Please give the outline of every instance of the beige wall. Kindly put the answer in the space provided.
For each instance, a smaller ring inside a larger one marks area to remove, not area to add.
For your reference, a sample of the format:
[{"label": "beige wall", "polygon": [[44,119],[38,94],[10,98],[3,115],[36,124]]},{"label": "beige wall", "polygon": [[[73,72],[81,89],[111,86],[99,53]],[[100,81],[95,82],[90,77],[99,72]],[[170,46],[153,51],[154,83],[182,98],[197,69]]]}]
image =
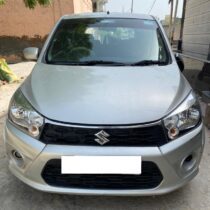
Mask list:
[{"label": "beige wall", "polygon": [[54,0],[51,6],[46,7],[42,7],[38,6],[33,10],[28,9],[24,5],[23,0],[7,0],[5,5],[0,6],[0,36],[14,36],[21,37],[23,36],[34,37],[35,35],[42,36],[42,37],[48,34],[56,22],[62,15],[67,14],[84,12],[92,10],[91,0]]},{"label": "beige wall", "polygon": [[[181,24],[179,23],[175,25],[175,28],[173,40],[177,41],[178,40],[180,39],[180,34]],[[167,25],[163,26],[163,27],[168,37],[169,35],[169,27],[170,26]]]},{"label": "beige wall", "polygon": [[74,6],[74,13],[88,12],[92,12],[92,1],[90,0],[73,0]]}]

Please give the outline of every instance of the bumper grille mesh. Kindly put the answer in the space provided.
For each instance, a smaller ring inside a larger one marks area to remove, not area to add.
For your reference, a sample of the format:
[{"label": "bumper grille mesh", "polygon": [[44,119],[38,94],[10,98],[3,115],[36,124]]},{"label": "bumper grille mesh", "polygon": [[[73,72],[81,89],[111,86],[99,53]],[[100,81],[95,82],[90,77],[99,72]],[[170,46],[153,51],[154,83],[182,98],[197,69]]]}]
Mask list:
[{"label": "bumper grille mesh", "polygon": [[43,169],[42,176],[46,183],[52,186],[59,187],[75,188],[82,189],[107,189],[113,190],[128,189],[152,189],[156,187],[160,184],[163,179],[163,177],[160,171],[156,165],[152,162],[142,161],[142,175],[133,175],[103,174],[61,174],[61,159],[55,159],[47,162],[45,168]]}]

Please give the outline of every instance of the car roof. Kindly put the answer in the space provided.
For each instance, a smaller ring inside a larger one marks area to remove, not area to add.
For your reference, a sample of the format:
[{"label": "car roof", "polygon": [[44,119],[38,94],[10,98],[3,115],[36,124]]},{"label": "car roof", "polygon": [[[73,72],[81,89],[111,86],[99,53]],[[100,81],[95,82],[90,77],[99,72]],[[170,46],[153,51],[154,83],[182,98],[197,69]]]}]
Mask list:
[{"label": "car roof", "polygon": [[154,17],[150,15],[146,14],[142,14],[128,13],[124,13],[102,12],[96,12],[92,13],[83,13],[77,14],[65,15],[61,18],[64,19],[68,19],[89,18],[118,18],[139,19],[154,20]]}]

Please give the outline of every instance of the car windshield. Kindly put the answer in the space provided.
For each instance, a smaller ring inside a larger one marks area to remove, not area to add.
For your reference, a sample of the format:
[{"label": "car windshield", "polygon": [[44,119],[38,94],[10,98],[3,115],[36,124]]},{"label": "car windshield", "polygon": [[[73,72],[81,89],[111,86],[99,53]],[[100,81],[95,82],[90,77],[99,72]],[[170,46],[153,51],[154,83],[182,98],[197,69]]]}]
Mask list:
[{"label": "car windshield", "polygon": [[160,29],[155,20],[131,19],[107,18],[93,18],[83,19],[74,19],[62,20],[55,32],[48,47],[46,55],[46,62],[50,64],[81,65],[83,64],[88,65],[99,65],[103,64],[108,65],[129,65],[136,64],[140,65],[147,64],[145,65],[166,64],[169,62],[169,55],[166,49]]}]

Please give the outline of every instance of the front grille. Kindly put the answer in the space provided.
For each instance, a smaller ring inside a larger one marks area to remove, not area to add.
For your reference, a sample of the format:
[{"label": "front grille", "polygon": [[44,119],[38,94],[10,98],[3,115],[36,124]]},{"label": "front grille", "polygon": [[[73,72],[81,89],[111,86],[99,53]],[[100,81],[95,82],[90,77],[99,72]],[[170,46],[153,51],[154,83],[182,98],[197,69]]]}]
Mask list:
[{"label": "front grille", "polygon": [[[104,129],[105,132],[109,134],[109,142],[108,142],[102,146],[149,146],[147,147],[156,146],[161,146],[167,143],[168,141],[163,129],[162,125],[156,124],[158,125],[154,125],[147,127],[133,127],[119,128],[115,127]],[[46,144],[72,145],[100,146],[100,144],[94,140],[98,137],[94,135],[102,130],[102,129],[85,127],[86,128],[80,127],[65,126],[59,125],[46,123],[43,130],[40,140],[41,141]]]},{"label": "front grille", "polygon": [[61,187],[73,188],[84,189],[108,189],[112,190],[127,189],[152,189],[156,187],[160,184],[163,179],[163,177],[158,167],[152,162],[142,161],[142,175],[132,175],[110,174],[61,174],[61,159],[55,159],[47,162],[47,163],[43,170],[42,176],[46,183],[52,186]]}]

